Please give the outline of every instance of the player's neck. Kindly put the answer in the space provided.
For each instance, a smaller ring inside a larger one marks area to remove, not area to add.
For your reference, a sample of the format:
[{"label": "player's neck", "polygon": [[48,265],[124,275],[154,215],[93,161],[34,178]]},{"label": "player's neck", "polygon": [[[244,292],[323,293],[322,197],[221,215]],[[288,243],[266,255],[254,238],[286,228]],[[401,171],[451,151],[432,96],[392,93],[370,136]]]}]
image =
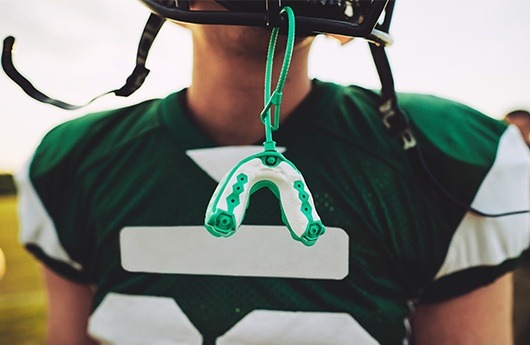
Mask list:
[{"label": "player's neck", "polygon": [[[188,91],[188,106],[196,123],[212,140],[222,145],[241,145],[255,143],[264,137],[264,129],[259,116],[263,108],[264,88],[265,56],[261,59],[242,58],[238,59],[224,59],[212,54],[202,54],[195,52],[193,81]],[[282,121],[286,119],[308,94],[311,88],[311,83],[307,74],[307,57],[309,49],[309,44],[296,46],[288,75],[283,92],[283,99],[281,109]],[[274,79],[271,89],[274,90],[278,74],[281,67],[283,55],[274,60]]]}]

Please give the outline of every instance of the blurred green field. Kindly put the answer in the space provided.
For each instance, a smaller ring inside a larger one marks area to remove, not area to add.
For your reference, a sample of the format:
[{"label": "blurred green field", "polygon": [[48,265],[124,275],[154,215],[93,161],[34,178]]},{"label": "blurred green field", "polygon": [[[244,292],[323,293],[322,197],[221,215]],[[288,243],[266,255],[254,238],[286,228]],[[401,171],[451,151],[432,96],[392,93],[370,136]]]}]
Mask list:
[{"label": "blurred green field", "polygon": [[44,344],[45,326],[45,297],[41,272],[38,264],[19,244],[17,235],[18,231],[18,225],[16,215],[16,197],[12,195],[4,196],[0,195],[0,246],[6,258],[7,272],[0,282],[0,344],[23,345]]}]

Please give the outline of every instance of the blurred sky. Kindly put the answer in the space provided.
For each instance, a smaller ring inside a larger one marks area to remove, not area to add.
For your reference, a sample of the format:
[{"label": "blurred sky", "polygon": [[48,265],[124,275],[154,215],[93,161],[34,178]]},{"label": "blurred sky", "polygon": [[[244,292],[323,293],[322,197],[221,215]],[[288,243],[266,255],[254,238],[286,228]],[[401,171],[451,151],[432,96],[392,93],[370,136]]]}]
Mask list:
[{"label": "blurred sky", "polygon": [[[530,0],[397,0],[391,31],[396,43],[388,49],[398,90],[435,94],[465,103],[493,117],[500,118],[505,112],[517,108],[530,108]],[[73,103],[83,103],[98,94],[121,86],[133,67],[138,40],[149,13],[138,0],[0,0],[0,37],[15,36],[17,40],[14,62],[21,72],[33,82],[35,86],[49,95]],[[162,97],[189,84],[191,77],[191,41],[187,31],[169,23],[163,28],[153,47],[147,65],[151,72],[144,85],[136,94],[126,99],[108,96],[81,110],[70,112],[37,102],[27,96],[0,70],[0,171],[8,172],[17,171],[30,156],[44,134],[55,125],[86,113],[133,103],[152,97]],[[310,60],[310,72],[313,77],[348,84],[354,83],[373,88],[380,87],[366,43],[358,40],[342,47],[333,40],[319,37],[315,43]]]}]

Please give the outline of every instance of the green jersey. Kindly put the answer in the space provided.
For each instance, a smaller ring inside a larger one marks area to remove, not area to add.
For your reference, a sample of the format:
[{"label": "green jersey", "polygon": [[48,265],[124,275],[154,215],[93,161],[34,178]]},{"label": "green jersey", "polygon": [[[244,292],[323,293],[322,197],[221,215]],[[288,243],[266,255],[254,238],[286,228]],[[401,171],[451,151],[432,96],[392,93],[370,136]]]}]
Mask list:
[{"label": "green jersey", "polygon": [[[220,178],[241,159],[261,150],[260,143],[248,146],[218,147],[193,123],[186,108],[186,90],[126,108],[88,115],[58,126],[45,137],[27,167],[18,176],[22,241],[39,259],[65,277],[97,287],[88,331],[95,339],[111,344],[403,344],[409,333],[409,319],[415,303],[439,301],[457,296],[489,283],[514,267],[517,258],[530,242],[529,214],[492,218],[478,216],[449,201],[382,126],[377,110],[380,97],[368,90],[315,81],[311,92],[273,136],[281,152],[302,171],[326,231],[314,246],[307,247],[293,240],[282,220],[277,198],[265,188],[253,193],[241,230],[230,238],[215,238],[204,229],[204,212]],[[401,94],[400,105],[407,112],[432,174],[454,197],[484,212],[499,213],[530,208],[530,155],[517,130],[462,105],[432,96]]]}]

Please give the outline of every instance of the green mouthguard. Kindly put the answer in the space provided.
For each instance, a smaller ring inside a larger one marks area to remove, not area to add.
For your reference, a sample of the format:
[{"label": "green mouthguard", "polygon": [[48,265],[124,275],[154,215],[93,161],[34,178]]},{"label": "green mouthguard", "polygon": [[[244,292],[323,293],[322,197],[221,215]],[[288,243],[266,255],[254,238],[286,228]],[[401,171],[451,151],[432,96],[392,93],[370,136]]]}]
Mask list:
[{"label": "green mouthguard", "polygon": [[[280,201],[282,217],[283,221],[290,231],[292,238],[308,246],[314,245],[320,235],[326,231],[316,211],[312,196],[301,173],[292,162],[276,150],[276,146],[272,138],[272,132],[278,129],[282,91],[288,71],[294,44],[295,28],[294,13],[290,7],[284,7],[280,13],[287,15],[288,25],[287,47],[277,86],[274,92],[270,95],[270,87],[272,76],[272,65],[275,47],[279,29],[275,27],[272,31],[267,60],[265,83],[265,106],[260,116],[265,128],[265,134],[264,151],[250,156],[241,161],[225,175],[214,192],[206,211],[205,220],[205,227],[213,235],[217,237],[228,237],[234,234],[242,223],[252,193],[264,187],[269,188]],[[271,124],[271,106],[275,106],[274,123]]]}]

